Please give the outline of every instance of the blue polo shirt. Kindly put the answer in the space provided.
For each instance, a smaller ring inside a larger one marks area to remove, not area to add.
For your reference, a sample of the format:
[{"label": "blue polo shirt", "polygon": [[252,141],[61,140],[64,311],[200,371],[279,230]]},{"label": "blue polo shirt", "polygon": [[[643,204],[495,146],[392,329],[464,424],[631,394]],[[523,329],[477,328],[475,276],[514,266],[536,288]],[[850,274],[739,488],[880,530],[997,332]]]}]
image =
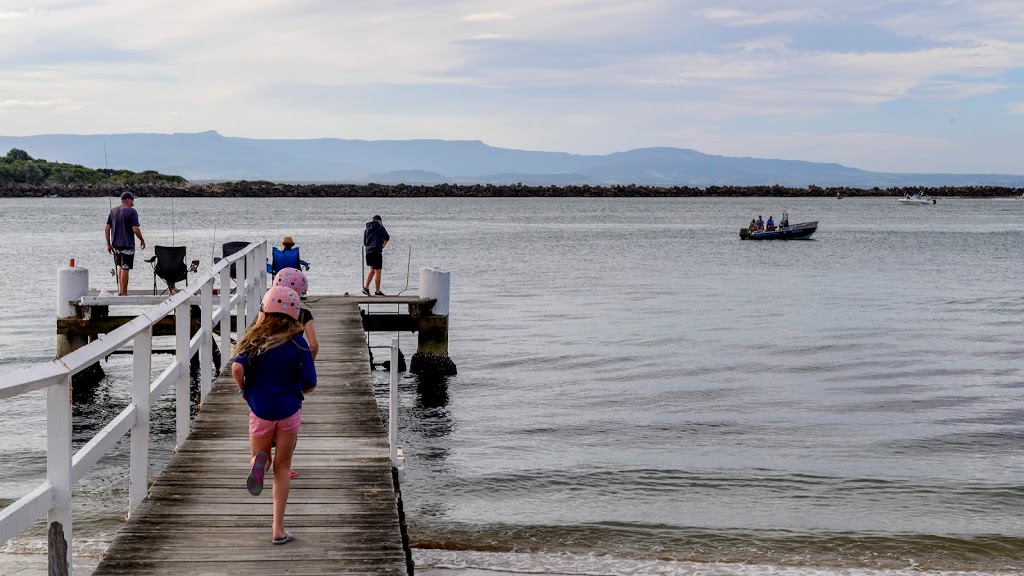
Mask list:
[{"label": "blue polo shirt", "polygon": [[304,396],[303,392],[308,392],[316,387],[317,379],[312,356],[307,341],[297,333],[291,341],[251,357],[245,353],[240,354],[232,360],[245,368],[245,386],[248,405],[255,415],[265,420],[275,421],[287,418],[295,414],[301,407]]}]

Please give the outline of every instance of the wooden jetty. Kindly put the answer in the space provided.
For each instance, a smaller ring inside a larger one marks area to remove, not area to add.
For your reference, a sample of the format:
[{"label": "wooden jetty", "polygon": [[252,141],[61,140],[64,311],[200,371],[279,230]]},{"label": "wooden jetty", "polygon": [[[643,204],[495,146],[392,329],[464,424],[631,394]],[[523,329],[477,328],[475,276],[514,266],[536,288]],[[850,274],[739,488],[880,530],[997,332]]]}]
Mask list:
[{"label": "wooden jetty", "polygon": [[[94,574],[414,574],[398,486],[403,472],[403,458],[397,444],[397,371],[391,371],[388,431],[383,429],[370,378],[371,361],[366,333],[381,330],[418,330],[418,353],[424,374],[454,373],[455,365],[447,356],[447,324],[450,278],[446,269],[421,267],[420,296],[311,296],[306,303],[314,312],[320,349],[316,364],[320,385],[303,406],[303,426],[293,464],[300,474],[292,483],[285,525],[298,539],[283,546],[271,545],[272,477],[259,498],[250,496],[244,485],[249,470],[248,411],[226,369],[233,333],[255,321],[267,285],[265,240],[226,256],[172,297],[99,295],[88,289],[88,270],[70,265],[57,271],[57,359],[7,372],[0,379],[0,400],[45,391],[47,440],[46,479],[0,511],[0,545],[45,517],[47,525],[48,574],[73,575],[73,486],[121,441],[130,437],[127,510],[130,516]],[[72,445],[72,387],[103,377],[98,362],[114,353],[131,353],[131,401],[77,450]],[[149,478],[151,410],[159,398],[174,387],[175,454],[157,479]],[[173,360],[159,373],[153,372],[153,353],[174,352]],[[201,402],[197,418],[193,422],[190,379],[198,379]],[[136,316],[111,316],[110,306],[148,307]],[[155,350],[154,336],[174,334],[173,349]],[[400,365],[398,338],[392,338],[390,366]],[[408,305],[408,315],[392,314],[392,308],[375,304]]]},{"label": "wooden jetty", "polygon": [[297,539],[282,546],[271,545],[272,475],[268,476],[262,495],[253,498],[244,487],[249,468],[248,410],[227,370],[222,371],[193,424],[191,434],[155,481],[146,499],[133,511],[93,575],[196,574],[240,575],[261,574],[412,574],[412,565],[403,544],[398,497],[395,490],[387,434],[379,415],[369,373],[369,358],[358,302],[365,299],[339,296],[310,297],[306,304],[314,314],[320,348],[316,363],[318,387],[303,404],[302,429],[292,465],[299,475],[292,480],[285,524]]}]

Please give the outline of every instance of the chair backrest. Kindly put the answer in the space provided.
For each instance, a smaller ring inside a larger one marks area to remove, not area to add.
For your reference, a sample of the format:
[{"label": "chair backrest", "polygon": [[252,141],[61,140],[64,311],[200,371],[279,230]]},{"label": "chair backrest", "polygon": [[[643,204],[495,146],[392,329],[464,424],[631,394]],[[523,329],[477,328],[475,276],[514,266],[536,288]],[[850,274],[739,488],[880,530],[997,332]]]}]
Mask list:
[{"label": "chair backrest", "polygon": [[181,247],[154,246],[154,252],[156,259],[154,263],[154,273],[159,277],[170,283],[174,283],[186,279],[188,268],[185,263],[186,247]]},{"label": "chair backrest", "polygon": [[299,269],[300,262],[299,249],[298,247],[291,248],[286,250],[282,250],[276,247],[272,248],[272,272],[275,274],[285,268],[292,268]]},{"label": "chair backrest", "polygon": [[[233,241],[231,242],[227,242],[222,245],[222,256],[227,257],[243,249],[249,245],[249,242],[245,241]],[[230,267],[230,273],[232,280],[235,276],[235,264],[233,263]]]}]

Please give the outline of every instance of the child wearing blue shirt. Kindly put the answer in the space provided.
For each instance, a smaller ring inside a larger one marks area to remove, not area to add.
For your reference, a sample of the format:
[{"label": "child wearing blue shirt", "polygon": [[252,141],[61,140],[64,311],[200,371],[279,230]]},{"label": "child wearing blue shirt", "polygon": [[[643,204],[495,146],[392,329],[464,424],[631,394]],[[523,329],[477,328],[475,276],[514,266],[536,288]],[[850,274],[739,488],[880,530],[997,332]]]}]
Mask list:
[{"label": "child wearing blue shirt", "polygon": [[[298,322],[300,305],[299,294],[285,286],[273,286],[262,299],[261,316],[235,346],[232,373],[240,394],[246,399],[250,409],[249,422],[251,469],[245,485],[251,494],[258,495],[262,491],[264,476],[272,463],[274,472],[273,495],[273,544],[286,544],[294,539],[292,533],[284,530],[284,514],[289,493],[291,460],[301,423],[301,406],[305,395],[316,388],[316,375],[309,346],[301,335],[302,327]],[[273,448],[273,460],[269,455]]]}]

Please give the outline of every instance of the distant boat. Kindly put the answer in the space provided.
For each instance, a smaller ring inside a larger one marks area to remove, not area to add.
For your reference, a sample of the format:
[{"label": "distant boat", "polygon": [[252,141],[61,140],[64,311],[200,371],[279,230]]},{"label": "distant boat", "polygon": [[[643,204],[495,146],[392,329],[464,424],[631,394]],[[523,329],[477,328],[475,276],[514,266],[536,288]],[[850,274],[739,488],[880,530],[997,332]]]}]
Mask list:
[{"label": "distant boat", "polygon": [[44,198],[58,198],[59,196],[59,195],[55,193],[51,193],[44,196]]},{"label": "distant boat", "polygon": [[936,204],[936,200],[926,195],[919,193],[912,195],[907,194],[902,198],[897,199],[897,202],[904,205],[931,205]]},{"label": "distant boat", "polygon": [[841,191],[836,193],[836,199],[844,199],[845,197],[845,196]]},{"label": "distant boat", "polygon": [[740,240],[798,240],[809,239],[815,232],[819,221],[811,221],[784,227],[780,227],[774,230],[759,230],[752,232],[747,228],[740,228]]}]

